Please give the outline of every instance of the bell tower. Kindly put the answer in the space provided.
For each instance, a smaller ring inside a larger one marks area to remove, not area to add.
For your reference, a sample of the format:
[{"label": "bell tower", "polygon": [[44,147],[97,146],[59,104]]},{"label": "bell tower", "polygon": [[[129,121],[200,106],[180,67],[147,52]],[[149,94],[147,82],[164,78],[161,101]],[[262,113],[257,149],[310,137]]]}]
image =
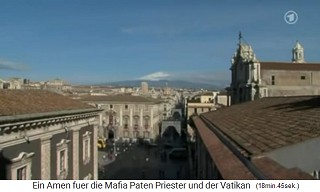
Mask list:
[{"label": "bell tower", "polygon": [[301,44],[297,41],[296,44],[292,50],[292,62],[295,63],[305,63],[304,56],[304,49]]}]

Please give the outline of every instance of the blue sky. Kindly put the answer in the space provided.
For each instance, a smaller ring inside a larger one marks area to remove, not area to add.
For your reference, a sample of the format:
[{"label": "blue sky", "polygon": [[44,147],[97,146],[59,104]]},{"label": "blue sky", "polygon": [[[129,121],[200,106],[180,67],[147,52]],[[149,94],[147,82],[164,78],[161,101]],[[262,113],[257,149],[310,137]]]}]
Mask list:
[{"label": "blue sky", "polygon": [[[259,1],[253,0],[247,1],[227,0],[223,1],[205,0],[60,0],[0,0],[0,78],[21,77],[37,81],[58,78],[64,79],[71,83],[97,83],[144,78],[153,79],[176,79],[203,82],[228,84],[230,77],[230,60],[237,47],[239,30],[244,38],[253,48],[259,60],[266,61],[291,61],[291,49],[298,39],[305,48],[305,57],[308,62],[320,62],[320,14],[318,10],[320,6],[320,1],[316,0],[305,1],[301,0],[273,1]],[[286,24],[283,18],[285,13],[291,9],[298,13],[299,19],[297,23],[293,25]]]}]

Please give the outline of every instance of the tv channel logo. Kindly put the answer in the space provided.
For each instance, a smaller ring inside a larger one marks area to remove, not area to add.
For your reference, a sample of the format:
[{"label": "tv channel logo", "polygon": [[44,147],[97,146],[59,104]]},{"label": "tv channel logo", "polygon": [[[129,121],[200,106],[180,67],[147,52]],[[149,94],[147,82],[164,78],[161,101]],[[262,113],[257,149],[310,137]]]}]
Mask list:
[{"label": "tv channel logo", "polygon": [[289,11],[287,11],[284,16],[284,19],[287,24],[295,24],[298,20],[298,15],[295,11],[291,10]]}]

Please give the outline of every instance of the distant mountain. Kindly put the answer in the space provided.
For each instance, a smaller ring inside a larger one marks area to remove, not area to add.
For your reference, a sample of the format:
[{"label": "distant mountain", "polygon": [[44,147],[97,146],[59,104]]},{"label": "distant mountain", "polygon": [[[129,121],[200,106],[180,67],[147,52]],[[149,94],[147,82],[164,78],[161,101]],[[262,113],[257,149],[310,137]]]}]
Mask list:
[{"label": "distant mountain", "polygon": [[223,88],[215,85],[203,83],[191,82],[179,80],[160,80],[156,81],[144,80],[128,80],[126,81],[120,81],[107,83],[99,84],[104,86],[106,85],[119,87],[123,86],[124,87],[139,87],[141,86],[141,82],[147,82],[150,88],[151,87],[166,87],[167,84],[169,86],[167,87],[179,88],[198,89],[219,89]]}]

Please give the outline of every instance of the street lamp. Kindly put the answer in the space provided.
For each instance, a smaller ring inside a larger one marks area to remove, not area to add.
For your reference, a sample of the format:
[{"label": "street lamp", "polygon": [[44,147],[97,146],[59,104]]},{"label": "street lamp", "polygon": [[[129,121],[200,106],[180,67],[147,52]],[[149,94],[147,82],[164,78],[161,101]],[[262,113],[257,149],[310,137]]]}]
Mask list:
[{"label": "street lamp", "polygon": [[116,144],[114,140],[113,147],[113,149],[115,157],[117,156]]}]

